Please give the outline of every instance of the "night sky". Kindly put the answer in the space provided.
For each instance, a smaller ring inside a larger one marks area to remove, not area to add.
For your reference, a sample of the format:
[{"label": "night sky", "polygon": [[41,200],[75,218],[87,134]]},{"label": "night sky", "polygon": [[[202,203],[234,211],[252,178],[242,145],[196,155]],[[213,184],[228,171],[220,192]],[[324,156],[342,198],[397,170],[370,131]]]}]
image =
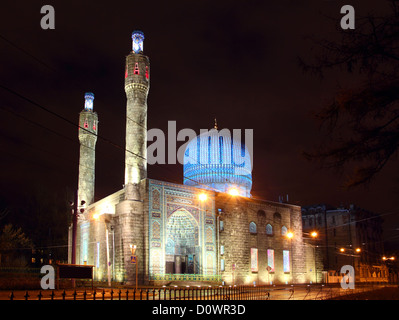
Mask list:
[{"label": "night sky", "polygon": [[[311,36],[321,39],[336,39],[342,5],[351,4],[356,10],[356,15],[385,12],[388,4],[383,1],[213,1],[114,1],[106,3],[95,1],[31,1],[2,3],[0,25],[0,84],[16,93],[0,88],[0,94],[1,198],[14,202],[33,186],[39,185],[50,190],[68,189],[73,190],[77,187],[79,144],[77,133],[78,116],[84,105],[84,93],[90,91],[95,94],[94,109],[99,115],[99,136],[96,148],[96,200],[122,189],[124,177],[124,148],[126,96],[124,90],[125,57],[131,51],[131,32],[136,29],[145,32],[144,53],[150,57],[151,79],[148,103],[148,128],[159,128],[166,132],[168,121],[177,121],[177,129],[190,128],[196,130],[212,128],[215,116],[220,129],[254,129],[253,196],[274,201],[281,195],[289,195],[289,202],[300,205],[323,203],[335,206],[354,204],[384,216],[386,239],[397,239],[399,224],[399,193],[397,161],[392,161],[369,186],[348,191],[341,187],[345,177],[330,171],[321,170],[302,156],[302,151],[311,151],[321,140],[318,124],[312,115],[333,99],[338,86],[349,82],[355,84],[357,79],[349,79],[344,71],[331,72],[323,81],[303,72],[297,62],[298,56],[311,61],[318,49],[306,38]],[[148,178],[182,183],[183,165],[148,166]],[[45,3],[55,7],[55,30],[42,30],[40,9]]]}]

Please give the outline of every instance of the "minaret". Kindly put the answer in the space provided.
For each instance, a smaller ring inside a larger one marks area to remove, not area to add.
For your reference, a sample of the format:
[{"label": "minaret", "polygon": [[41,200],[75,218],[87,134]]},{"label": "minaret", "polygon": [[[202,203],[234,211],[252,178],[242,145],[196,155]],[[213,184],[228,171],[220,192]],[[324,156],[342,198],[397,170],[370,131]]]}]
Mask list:
[{"label": "minaret", "polygon": [[137,184],[143,179],[147,177],[146,145],[147,141],[147,98],[149,90],[149,58],[143,54],[143,48],[144,34],[140,31],[134,31],[132,34],[132,50],[126,58],[125,81],[125,90],[127,99],[126,122],[126,140],[125,163],[125,199],[137,199],[138,194],[135,192]]},{"label": "minaret", "polygon": [[148,249],[145,244],[144,237],[145,233],[144,198],[140,197],[140,192],[145,185],[139,183],[147,177],[146,167],[147,163],[146,158],[147,128],[147,98],[149,90],[149,58],[143,54],[143,46],[144,34],[140,31],[135,31],[132,33],[133,49],[126,58],[125,81],[125,90],[127,99],[126,122],[125,178],[125,199],[119,202],[116,206],[116,213],[121,222],[120,227],[116,232],[121,236],[120,247],[115,250],[119,250],[123,256],[121,266],[125,272],[125,280],[127,284],[132,285],[136,284],[136,274],[135,269],[130,261],[133,254],[138,257],[137,267],[138,283],[148,283],[148,274],[146,267],[148,264]]},{"label": "minaret", "polygon": [[79,131],[80,151],[79,166],[78,189],[78,203],[79,205],[83,199],[86,203],[86,206],[91,204],[94,200],[95,174],[95,147],[97,139],[98,127],[98,117],[96,112],[93,112],[93,107],[94,93],[88,92],[84,94],[85,100],[84,109],[80,112],[79,119]]}]

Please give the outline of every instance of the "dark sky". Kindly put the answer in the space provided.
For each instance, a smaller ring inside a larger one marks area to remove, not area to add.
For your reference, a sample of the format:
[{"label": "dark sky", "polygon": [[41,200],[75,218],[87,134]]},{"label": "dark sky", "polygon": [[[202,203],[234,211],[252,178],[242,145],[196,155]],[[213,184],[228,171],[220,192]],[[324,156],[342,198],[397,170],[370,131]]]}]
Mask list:
[{"label": "dark sky", "polygon": [[[131,49],[131,32],[137,28],[145,33],[144,52],[151,59],[151,84],[148,102],[148,128],[160,128],[166,132],[167,121],[176,121],[178,129],[189,128],[196,130],[212,128],[215,116],[221,129],[254,129],[254,162],[252,195],[277,202],[279,196],[288,194],[290,202],[301,205],[324,203],[335,205],[354,203],[364,208],[385,215],[387,237],[395,236],[394,229],[399,228],[398,210],[399,206],[397,161],[393,161],[368,188],[361,187],[351,191],[342,189],[343,178],[335,173],[318,169],[316,165],[305,160],[301,153],[312,149],[322,139],[312,114],[332,99],[338,85],[348,81],[344,72],[335,72],[322,81],[302,72],[297,62],[298,55],[310,60],[318,50],[305,37],[312,36],[321,39],[336,39],[341,7],[345,4],[354,5],[357,16],[384,12],[387,6],[384,1],[265,1],[115,1],[107,3],[95,1],[29,1],[2,2],[0,25],[0,84],[60,116],[56,116],[0,87],[1,196],[16,199],[32,185],[49,186],[54,189],[66,187],[72,190],[77,186],[79,145],[76,126],[68,122],[78,123],[78,114],[82,110],[84,93],[91,90],[95,95],[94,109],[99,115],[99,134],[107,140],[98,139],[96,151],[96,199],[101,198],[122,188],[124,176],[124,153],[125,115],[124,71],[125,57]],[[182,165],[149,166],[149,178],[182,182]],[[45,3],[55,7],[55,30],[42,30],[40,26],[40,9]]]}]

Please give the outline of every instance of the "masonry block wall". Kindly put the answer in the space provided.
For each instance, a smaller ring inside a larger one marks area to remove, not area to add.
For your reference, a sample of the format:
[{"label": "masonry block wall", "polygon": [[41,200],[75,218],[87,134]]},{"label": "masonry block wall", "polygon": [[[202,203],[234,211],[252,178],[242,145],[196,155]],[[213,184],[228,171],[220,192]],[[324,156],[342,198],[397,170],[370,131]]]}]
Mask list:
[{"label": "masonry block wall", "polygon": [[[219,219],[222,227],[219,232],[220,243],[219,250],[219,257],[221,266],[220,271],[223,280],[227,284],[251,284],[255,282],[259,284],[274,283],[297,283],[306,281],[306,264],[302,236],[301,212],[300,207],[287,204],[253,200],[241,197],[232,197],[226,194],[217,194],[215,206],[220,212]],[[291,231],[295,236],[291,239],[287,239],[286,231]],[[274,269],[268,270],[268,261]],[[286,262],[284,268],[284,250],[286,257]]]}]

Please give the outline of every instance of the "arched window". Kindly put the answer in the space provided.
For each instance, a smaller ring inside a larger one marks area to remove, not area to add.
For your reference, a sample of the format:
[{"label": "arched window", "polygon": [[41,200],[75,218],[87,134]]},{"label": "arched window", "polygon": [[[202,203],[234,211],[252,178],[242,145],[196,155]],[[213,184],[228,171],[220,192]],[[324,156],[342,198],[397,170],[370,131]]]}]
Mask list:
[{"label": "arched window", "polygon": [[273,228],[271,224],[267,224],[266,227],[266,234],[269,235],[273,235]]},{"label": "arched window", "polygon": [[250,233],[254,234],[257,233],[257,229],[256,224],[255,222],[250,222],[249,227],[249,229]]},{"label": "arched window", "polygon": [[281,233],[284,237],[287,233],[287,227],[283,226],[281,229]]},{"label": "arched window", "polygon": [[263,227],[266,223],[266,214],[263,210],[259,210],[257,213],[257,220],[259,221],[257,221],[259,225]]},{"label": "arched window", "polygon": [[282,224],[282,219],[281,214],[280,214],[277,212],[275,212],[273,216],[273,225],[275,226],[276,230],[280,229]]}]

